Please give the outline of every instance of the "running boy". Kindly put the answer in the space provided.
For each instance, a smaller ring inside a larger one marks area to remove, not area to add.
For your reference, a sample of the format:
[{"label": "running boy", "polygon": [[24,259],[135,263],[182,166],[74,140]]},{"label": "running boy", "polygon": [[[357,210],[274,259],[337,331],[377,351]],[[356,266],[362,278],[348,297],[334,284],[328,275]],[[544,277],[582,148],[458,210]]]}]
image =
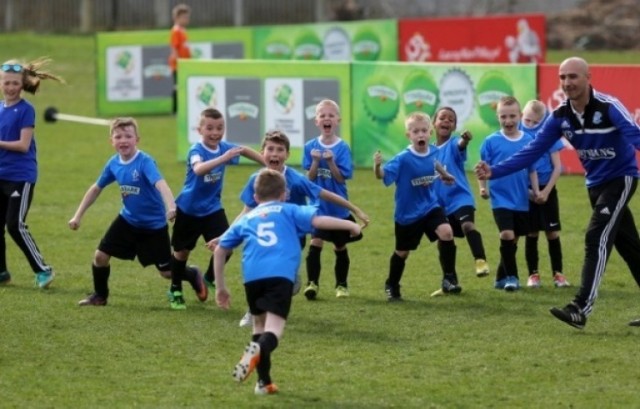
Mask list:
[{"label": "running boy", "polygon": [[379,151],[374,154],[374,173],[377,179],[382,179],[385,186],[396,183],[395,200],[395,250],[391,257],[388,277],[385,283],[385,291],[389,302],[401,301],[400,283],[405,267],[406,260],[412,250],[416,250],[424,234],[432,242],[438,240],[439,259],[443,275],[441,291],[446,294],[457,294],[462,291],[455,268],[456,260],[456,248],[453,238],[453,231],[438,200],[434,186],[435,181],[439,176],[445,183],[454,183],[454,178],[437,163],[438,149],[429,142],[432,126],[430,117],[422,112],[414,112],[405,119],[406,135],[410,141],[410,146],[398,154],[382,167],[382,157]]},{"label": "running boy", "polygon": [[[368,216],[352,203],[334,193],[324,189],[308,180],[304,175],[290,167],[286,166],[286,161],[289,157],[290,151],[290,142],[286,134],[277,130],[267,132],[263,140],[261,149],[262,157],[268,168],[282,173],[286,181],[286,202],[301,205],[306,205],[307,201],[316,202],[320,199],[335,203],[348,209],[356,215],[366,226],[369,222]],[[245,205],[241,213],[237,216],[236,220],[256,207],[258,204],[254,197],[255,191],[254,184],[258,171],[250,177],[241,194],[240,199]],[[240,322],[240,326],[248,326],[251,322],[251,315],[248,311]],[[312,292],[307,288],[304,295],[309,299],[315,299],[318,289]],[[305,235],[301,234],[299,238],[300,250],[305,247]],[[215,247],[215,242],[210,242],[209,248]],[[294,295],[298,292],[300,288],[295,288]],[[295,286],[299,287],[299,280]]]},{"label": "running boy", "polygon": [[[353,177],[353,167],[350,148],[336,133],[340,122],[340,109],[336,102],[327,99],[319,102],[315,109],[315,123],[320,131],[320,136],[307,142],[304,148],[303,167],[307,172],[307,177],[313,182],[326,190],[334,193],[348,201],[348,195],[346,181]],[[319,290],[319,280],[321,269],[321,252],[325,240],[333,243],[336,258],[334,268],[336,297],[349,297],[348,279],[350,260],[346,245],[352,241],[361,239],[361,235],[353,239],[346,231],[333,231],[315,230],[312,234],[309,250],[306,261],[308,280],[304,293],[309,299],[313,299]],[[356,221],[347,208],[322,200],[310,203],[319,207],[319,214],[331,216],[352,221]]]},{"label": "running boy", "polygon": [[191,58],[191,51],[188,42],[188,38],[186,28],[190,21],[190,16],[191,10],[189,6],[185,4],[177,4],[172,10],[173,25],[170,34],[169,44],[170,46],[170,54],[168,59],[169,67],[172,73],[173,82],[172,99],[172,112],[174,115],[177,111],[177,61],[181,58]]},{"label": "running boy", "polygon": [[[528,233],[529,185],[533,187],[533,195],[538,195],[537,188],[538,184],[534,166],[528,172],[524,169],[500,180],[499,183],[492,184],[488,193],[486,180],[479,181],[481,197],[485,199],[490,197],[494,219],[500,233],[500,261],[496,274],[495,288],[507,291],[515,291],[520,289],[516,256],[518,237]],[[532,136],[518,129],[521,118],[521,112],[519,102],[514,97],[508,96],[500,99],[497,106],[497,116],[502,129],[486,137],[481,146],[481,157],[483,161],[492,164],[496,164],[509,157],[533,140]]]},{"label": "running boy", "polygon": [[[526,237],[525,246],[525,254],[529,275],[526,287],[537,288],[541,286],[540,274],[538,270],[539,262],[538,243],[539,231],[544,231],[546,235],[551,266],[551,273],[555,287],[566,287],[571,286],[562,272],[563,268],[562,252],[560,238],[559,202],[556,187],[556,183],[561,173],[561,164],[559,151],[565,147],[559,138],[547,152],[535,163],[539,186],[539,195],[530,198],[529,207],[529,233]],[[520,128],[535,138],[537,132],[541,129],[548,112],[543,102],[536,100],[530,100],[525,104]]]},{"label": "running boy", "polygon": [[465,131],[459,136],[452,136],[457,126],[457,116],[453,108],[445,106],[438,109],[435,114],[434,123],[436,138],[436,146],[438,147],[440,160],[447,170],[455,179],[456,183],[447,185],[436,181],[437,195],[451,225],[455,237],[466,237],[472,254],[475,260],[475,269],[477,277],[483,277],[489,275],[489,267],[486,261],[486,256],[481,234],[475,227],[475,202],[465,171],[464,164],[467,158],[467,147],[472,137],[471,132]]},{"label": "running boy", "polygon": [[298,245],[300,238],[313,229],[336,230],[347,230],[353,237],[361,234],[361,226],[351,221],[317,215],[318,209],[312,206],[301,206],[285,202],[287,194],[283,172],[270,169],[262,169],[255,179],[254,191],[258,206],[234,222],[220,239],[214,253],[215,260],[216,302],[223,310],[230,307],[230,295],[226,287],[224,274],[225,262],[232,249],[244,242],[242,269],[246,298],[250,310],[254,317],[251,341],[233,372],[234,378],[241,383],[257,368],[258,380],[254,392],[259,395],[278,393],[278,388],[271,378],[271,354],[277,347],[282,336],[290,309],[294,282],[300,264],[301,252],[291,250]]},{"label": "running boy", "polygon": [[154,264],[162,276],[169,279],[171,275],[170,266],[171,251],[167,221],[175,218],[176,213],[173,195],[152,157],[137,148],[139,140],[137,122],[132,118],[117,118],[112,121],[110,128],[110,140],[117,153],[109,159],[97,181],[88,189],[74,215],[68,223],[71,230],[77,230],[86,211],[95,201],[106,186],[114,182],[118,183],[123,204],[120,212],[103,237],[95,253],[92,265],[94,292],[79,302],[79,306],[106,306],[109,295],[108,281],[110,274],[110,257],[132,261],[136,256],[143,267]]},{"label": "running boy", "polygon": [[[171,308],[176,309],[185,309],[186,307],[182,293],[182,281],[187,280],[191,282],[200,301],[206,301],[208,294],[207,285],[202,285],[202,277],[195,268],[186,266],[190,252],[194,249],[200,235],[207,242],[221,235],[229,226],[226,214],[221,202],[221,196],[226,165],[238,165],[240,154],[263,165],[264,163],[259,153],[247,147],[234,145],[223,140],[225,132],[225,121],[221,112],[213,108],[207,108],[201,112],[198,130],[202,140],[190,148],[187,158],[187,172],[183,188],[176,200],[176,218],[171,239],[173,250],[171,261],[172,282],[170,292]],[[212,254],[204,279],[212,286],[214,279]]]}]

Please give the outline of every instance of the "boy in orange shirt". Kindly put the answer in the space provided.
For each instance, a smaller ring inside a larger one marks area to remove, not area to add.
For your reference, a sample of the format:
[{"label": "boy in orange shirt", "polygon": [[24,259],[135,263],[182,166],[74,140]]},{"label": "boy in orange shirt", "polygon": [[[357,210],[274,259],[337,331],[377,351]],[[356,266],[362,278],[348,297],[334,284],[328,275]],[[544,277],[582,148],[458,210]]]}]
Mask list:
[{"label": "boy in orange shirt", "polygon": [[189,6],[185,4],[177,4],[172,10],[172,16],[174,24],[171,30],[170,37],[170,45],[171,51],[168,62],[172,75],[174,84],[172,94],[172,113],[177,113],[177,60],[180,58],[191,58],[191,51],[188,44],[188,39],[186,29],[189,23],[191,10]]}]

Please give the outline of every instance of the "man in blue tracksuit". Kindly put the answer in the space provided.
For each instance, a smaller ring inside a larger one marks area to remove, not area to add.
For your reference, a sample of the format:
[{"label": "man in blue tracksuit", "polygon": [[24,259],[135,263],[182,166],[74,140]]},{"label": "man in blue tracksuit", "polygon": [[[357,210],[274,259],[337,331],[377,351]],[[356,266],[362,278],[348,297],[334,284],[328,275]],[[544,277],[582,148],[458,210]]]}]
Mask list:
[{"label": "man in blue tracksuit", "polygon": [[[636,149],[640,150],[640,129],[623,105],[614,97],[594,90],[590,85],[591,77],[587,62],[581,58],[571,57],[562,62],[559,69],[559,77],[562,88],[567,98],[547,119],[534,141],[508,160],[492,167],[481,161],[474,171],[479,179],[496,179],[529,166],[547,151],[563,135],[574,147],[585,170],[586,184],[593,212],[585,235],[585,256],[582,269],[581,286],[573,301],[563,308],[553,308],[549,311],[558,319],[579,329],[584,328],[587,318],[591,313],[613,244],[629,267],[636,282],[640,287],[640,238],[628,204],[637,187],[639,173],[635,153]],[[629,325],[640,325],[640,320],[634,320]]]}]

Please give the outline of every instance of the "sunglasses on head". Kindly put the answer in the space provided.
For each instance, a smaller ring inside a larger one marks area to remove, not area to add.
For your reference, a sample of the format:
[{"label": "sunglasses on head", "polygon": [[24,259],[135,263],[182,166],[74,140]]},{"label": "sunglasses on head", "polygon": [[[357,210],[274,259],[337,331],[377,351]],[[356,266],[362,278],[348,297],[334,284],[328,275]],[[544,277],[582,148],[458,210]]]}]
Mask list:
[{"label": "sunglasses on head", "polygon": [[23,71],[23,66],[19,64],[2,64],[1,68],[3,72],[12,72],[19,73]]}]

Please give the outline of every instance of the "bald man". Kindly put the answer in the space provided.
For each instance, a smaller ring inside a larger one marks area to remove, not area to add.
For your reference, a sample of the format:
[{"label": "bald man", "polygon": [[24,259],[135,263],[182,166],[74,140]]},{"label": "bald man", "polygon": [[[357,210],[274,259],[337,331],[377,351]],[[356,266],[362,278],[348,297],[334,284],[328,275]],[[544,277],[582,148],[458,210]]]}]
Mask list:
[{"label": "bald man", "polygon": [[[640,286],[640,239],[628,204],[636,189],[639,176],[635,150],[640,148],[640,129],[624,106],[615,97],[593,90],[588,64],[583,58],[572,57],[563,61],[559,68],[560,85],[567,98],[547,119],[534,140],[514,156],[492,167],[483,162],[478,163],[474,169],[479,180],[496,179],[529,166],[548,150],[559,138],[564,137],[573,145],[585,170],[586,185],[593,212],[585,236],[585,253],[581,278],[581,286],[572,302],[562,308],[550,308],[551,315],[575,328],[582,329],[591,313],[610,253],[614,245],[627,264],[636,283]],[[640,325],[640,320],[634,320],[629,325]]]}]

